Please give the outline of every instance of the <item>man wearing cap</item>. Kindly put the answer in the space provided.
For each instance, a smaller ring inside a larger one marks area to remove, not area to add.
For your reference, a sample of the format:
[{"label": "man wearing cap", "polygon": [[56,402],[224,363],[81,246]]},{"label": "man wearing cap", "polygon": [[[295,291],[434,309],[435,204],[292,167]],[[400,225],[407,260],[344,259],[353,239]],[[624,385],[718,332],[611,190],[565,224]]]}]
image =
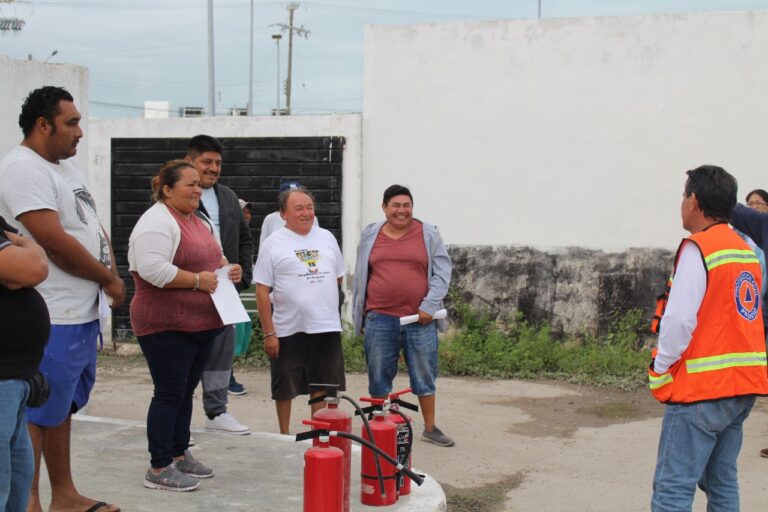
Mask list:
[{"label": "man wearing cap", "polygon": [[[264,241],[273,233],[286,225],[286,223],[281,216],[279,209],[278,210],[267,215],[264,219],[261,228],[259,243],[259,248],[263,245]],[[288,181],[281,184],[278,190],[278,195],[283,192],[289,190],[298,190],[302,188],[300,183],[296,181]],[[319,224],[317,219],[315,216],[314,221],[314,226],[318,228]]]},{"label": "man wearing cap", "polygon": [[[222,148],[219,140],[207,135],[198,135],[189,140],[186,159],[198,170],[202,192],[199,209],[212,220],[225,257],[230,262],[239,263],[242,268],[242,281],[236,284],[238,292],[250,286],[252,275],[253,243],[248,226],[245,221],[237,195],[229,188],[217,182],[221,174]],[[205,430],[209,432],[245,435],[250,433],[250,428],[239,423],[227,410],[227,395],[232,371],[235,343],[235,326],[228,326],[214,341],[213,350],[203,373],[203,404],[207,418]]]}]

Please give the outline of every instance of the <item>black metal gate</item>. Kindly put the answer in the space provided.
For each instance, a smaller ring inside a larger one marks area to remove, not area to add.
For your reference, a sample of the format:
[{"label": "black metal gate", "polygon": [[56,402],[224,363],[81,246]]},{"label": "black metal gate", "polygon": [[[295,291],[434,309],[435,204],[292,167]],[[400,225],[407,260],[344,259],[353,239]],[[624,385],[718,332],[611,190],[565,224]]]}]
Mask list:
[{"label": "black metal gate", "polygon": [[[330,230],[341,244],[341,212],[343,137],[287,137],[283,138],[219,138],[223,148],[223,162],[220,182],[229,187],[241,198],[253,204],[253,219],[251,223],[251,232],[257,246],[263,217],[276,210],[277,189],[284,180],[296,180],[312,191],[316,199],[316,213],[321,226]],[[113,138],[111,142],[112,241],[120,274],[126,283],[127,291],[125,304],[113,312],[113,335],[118,339],[129,337],[132,333],[127,309],[134,291],[133,280],[128,270],[127,255],[129,236],[139,217],[150,205],[150,180],[165,161],[184,157],[188,138],[157,139],[153,138]]]}]

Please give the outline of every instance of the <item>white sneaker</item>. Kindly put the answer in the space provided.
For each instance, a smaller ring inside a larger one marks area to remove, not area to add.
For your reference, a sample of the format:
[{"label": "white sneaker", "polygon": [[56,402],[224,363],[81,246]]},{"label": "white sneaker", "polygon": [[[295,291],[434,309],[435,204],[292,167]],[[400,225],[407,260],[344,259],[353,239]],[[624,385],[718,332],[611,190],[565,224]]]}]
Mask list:
[{"label": "white sneaker", "polygon": [[214,418],[206,420],[205,432],[222,433],[240,435],[245,435],[250,434],[250,427],[241,424],[231,415],[227,411]]}]

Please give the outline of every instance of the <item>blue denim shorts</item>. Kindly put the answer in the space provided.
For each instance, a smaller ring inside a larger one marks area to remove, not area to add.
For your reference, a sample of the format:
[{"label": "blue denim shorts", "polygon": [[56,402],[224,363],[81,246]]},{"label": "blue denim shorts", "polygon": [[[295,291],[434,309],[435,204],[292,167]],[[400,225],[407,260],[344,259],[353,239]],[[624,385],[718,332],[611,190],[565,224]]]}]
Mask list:
[{"label": "blue denim shorts", "polygon": [[52,325],[50,334],[39,369],[46,377],[50,385],[51,393],[49,399],[43,406],[36,408],[27,408],[27,422],[46,427],[54,427],[60,425],[68,416],[86,405],[95,381],[96,369],[97,339],[100,333],[99,321],[95,320],[84,324],[62,325]]},{"label": "blue denim shorts", "polygon": [[392,384],[398,370],[398,363],[401,349],[403,352],[413,393],[418,396],[426,396],[435,394],[435,383],[438,373],[438,342],[436,321],[425,325],[417,323],[401,326],[398,318],[369,311],[365,318],[365,334],[364,343],[369,379],[369,395],[376,397],[383,397],[392,391]]}]

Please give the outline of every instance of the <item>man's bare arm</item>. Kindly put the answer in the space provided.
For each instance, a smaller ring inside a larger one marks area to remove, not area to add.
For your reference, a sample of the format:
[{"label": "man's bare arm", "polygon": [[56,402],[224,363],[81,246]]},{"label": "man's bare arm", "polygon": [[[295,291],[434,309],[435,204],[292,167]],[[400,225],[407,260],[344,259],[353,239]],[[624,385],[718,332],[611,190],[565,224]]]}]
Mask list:
[{"label": "man's bare arm", "polygon": [[256,288],[256,292],[257,308],[264,336],[264,349],[267,356],[273,359],[278,358],[280,345],[275,332],[272,314],[271,304],[269,299],[270,287],[257,283]]},{"label": "man's bare arm", "polygon": [[81,278],[95,282],[101,285],[112,300],[112,307],[118,307],[124,299],[125,293],[125,285],[118,275],[104,265],[89,253],[87,249],[63,229],[57,212],[50,210],[36,210],[22,213],[17,218],[32,235],[37,243],[42,246],[51,261],[64,271]]}]

